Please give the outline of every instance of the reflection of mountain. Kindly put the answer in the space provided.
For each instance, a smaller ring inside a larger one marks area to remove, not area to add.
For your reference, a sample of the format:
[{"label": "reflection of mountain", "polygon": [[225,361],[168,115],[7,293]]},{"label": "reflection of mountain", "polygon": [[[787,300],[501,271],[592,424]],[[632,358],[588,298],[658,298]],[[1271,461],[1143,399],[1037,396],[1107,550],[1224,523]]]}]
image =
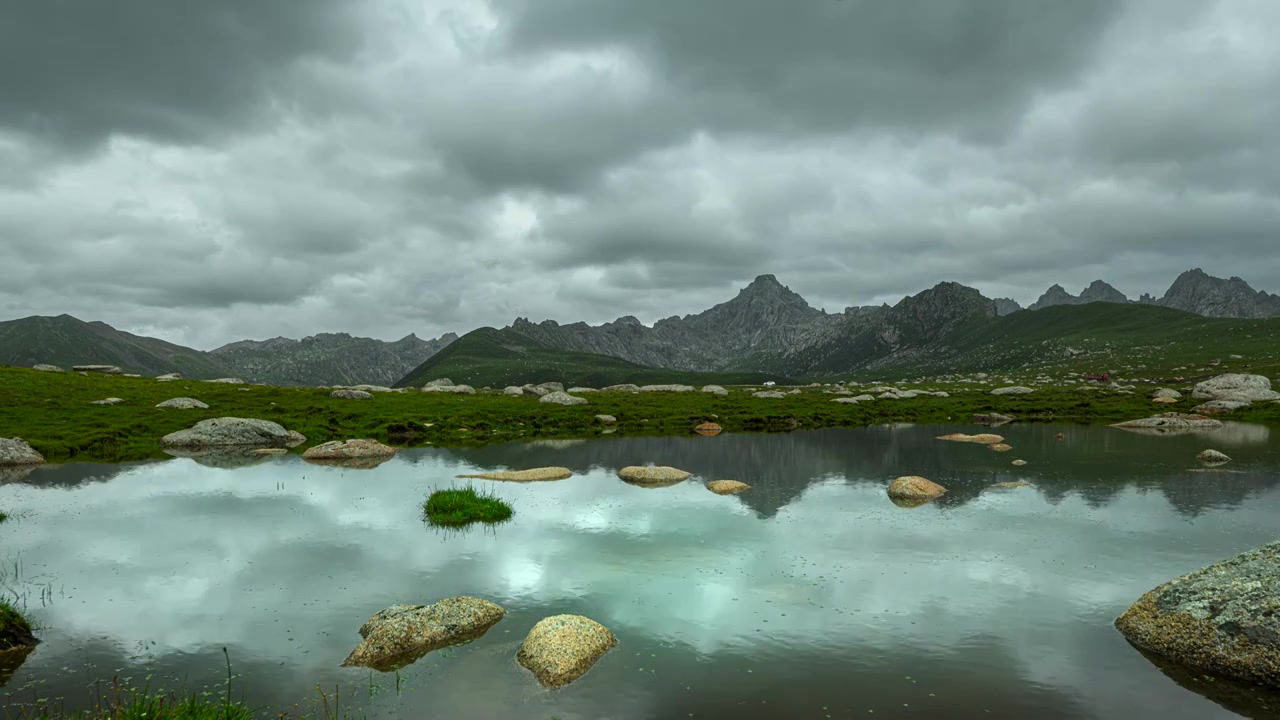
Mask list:
[{"label": "reflection of mountain", "polygon": [[[1230,422],[1221,430],[1191,436],[1149,437],[1100,426],[1015,425],[998,429],[1015,450],[1001,455],[975,445],[937,441],[935,436],[968,428],[945,426],[881,426],[858,430],[832,429],[776,434],[725,434],[715,437],[664,437],[608,438],[569,447],[550,448],[535,443],[514,443],[478,448],[432,450],[484,469],[565,466],[579,473],[599,469],[610,472],[627,465],[652,463],[670,465],[695,473],[697,480],[734,479],[753,485],[751,490],[737,497],[763,517],[772,517],[817,481],[840,477],[855,483],[886,484],[898,475],[920,474],[943,484],[949,491],[934,504],[954,508],[978,498],[984,489],[997,482],[1023,479],[1031,481],[1052,504],[1076,494],[1095,507],[1102,507],[1130,487],[1159,488],[1182,514],[1193,516],[1209,508],[1236,506],[1255,494],[1280,484],[1280,477],[1237,462],[1241,474],[1215,475],[1186,472],[1205,443],[1244,447],[1267,442],[1270,428]],[[1027,459],[1030,465],[1016,469],[1009,464],[1013,458]],[[1054,439],[1058,431],[1067,434],[1065,442]],[[1264,450],[1272,461],[1267,464],[1274,467],[1274,451]]]}]

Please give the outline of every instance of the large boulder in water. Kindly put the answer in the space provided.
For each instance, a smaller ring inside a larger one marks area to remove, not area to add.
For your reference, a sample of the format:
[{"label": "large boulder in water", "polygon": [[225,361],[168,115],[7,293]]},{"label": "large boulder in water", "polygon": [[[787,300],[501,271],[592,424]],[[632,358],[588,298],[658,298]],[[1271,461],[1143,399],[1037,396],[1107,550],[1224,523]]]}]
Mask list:
[{"label": "large boulder in water", "polygon": [[1270,378],[1260,375],[1230,373],[1211,378],[1195,385],[1191,396],[1198,399],[1252,402],[1280,399],[1280,392],[1272,391]]},{"label": "large boulder in water", "polygon": [[658,487],[675,484],[688,479],[692,474],[686,471],[667,466],[627,466],[618,471],[618,477],[626,482],[636,485]]},{"label": "large boulder in water", "polygon": [[1199,671],[1274,687],[1280,684],[1280,542],[1269,544],[1172,580],[1145,594],[1114,622],[1117,628],[1136,647]]},{"label": "large boulder in water", "polygon": [[0,438],[0,467],[9,466],[27,466],[43,464],[45,461],[44,457],[19,436],[11,439]]},{"label": "large boulder in water", "polygon": [[1222,422],[1202,415],[1175,413],[1171,412],[1140,419],[1115,424],[1111,427],[1135,431],[1159,434],[1173,434],[1217,429],[1222,427]]},{"label": "large boulder in water", "polygon": [[175,432],[161,438],[160,444],[165,447],[185,447],[189,448],[238,446],[257,447],[294,447],[307,439],[300,434],[289,430],[274,422],[256,419],[229,417],[202,420],[191,428]]},{"label": "large boulder in water", "polygon": [[371,439],[351,439],[344,441],[331,441],[309,448],[302,453],[302,457],[306,460],[323,461],[338,461],[376,459],[388,459],[397,453],[397,448],[388,446]]},{"label": "large boulder in water", "polygon": [[498,481],[523,482],[529,482],[552,481],[566,479],[573,475],[572,471],[563,467],[543,467],[514,471],[499,471],[484,473],[458,475],[457,478],[472,479],[482,479]]},{"label": "large boulder in water", "polygon": [[531,671],[543,686],[553,688],[567,685],[585,674],[595,662],[617,644],[617,638],[604,626],[588,618],[576,615],[558,615],[543,619],[533,627],[520,647],[517,656],[518,663]]},{"label": "large boulder in water", "polygon": [[474,597],[461,596],[443,599],[434,604],[425,606],[395,605],[375,614],[358,630],[363,640],[341,664],[345,667],[355,666],[387,671],[408,665],[431,651],[476,639],[504,617],[506,611],[495,603]]},{"label": "large boulder in water", "polygon": [[740,493],[750,489],[749,484],[734,480],[716,480],[706,483],[707,489],[714,493],[721,495],[728,495]]},{"label": "large boulder in water", "polygon": [[890,498],[897,504],[911,507],[926,503],[946,493],[946,488],[925,478],[917,476],[904,476],[896,479],[890,485],[887,491]]}]

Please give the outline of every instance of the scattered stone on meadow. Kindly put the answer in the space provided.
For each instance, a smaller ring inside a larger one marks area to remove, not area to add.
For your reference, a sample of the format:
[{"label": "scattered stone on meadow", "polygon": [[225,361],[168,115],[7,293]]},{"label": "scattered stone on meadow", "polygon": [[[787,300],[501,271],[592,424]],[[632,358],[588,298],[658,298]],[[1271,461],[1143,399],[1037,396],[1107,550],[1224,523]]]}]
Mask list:
[{"label": "scattered stone on meadow", "polygon": [[45,458],[21,437],[0,438],[0,466],[23,466],[44,464]]},{"label": "scattered stone on meadow", "polygon": [[1015,466],[1023,466],[1027,465],[1027,461],[1020,459],[1014,459],[1011,464]]},{"label": "scattered stone on meadow", "polygon": [[707,489],[716,494],[723,495],[738,494],[751,488],[748,484],[734,480],[717,480],[706,483]]},{"label": "scattered stone on meadow", "polygon": [[581,405],[588,404],[588,401],[584,398],[573,396],[561,391],[552,391],[540,398],[538,402],[545,403],[551,403],[569,406],[570,405]]},{"label": "scattered stone on meadow", "polygon": [[940,496],[947,491],[944,487],[925,478],[918,476],[903,476],[894,480],[888,487],[887,491],[890,498],[897,502],[910,506],[926,503]]},{"label": "scattered stone on meadow", "polygon": [[507,396],[523,396],[525,391],[519,386],[508,386],[503,389],[503,394]]},{"label": "scattered stone on meadow", "polygon": [[1271,543],[1174,579],[1146,593],[1115,621],[1115,626],[1135,646],[1199,671],[1274,687],[1280,684],[1280,543]]},{"label": "scattered stone on meadow", "polygon": [[372,394],[368,392],[357,390],[339,389],[331,392],[329,397],[337,399],[360,400],[366,400],[375,398]]},{"label": "scattered stone on meadow", "polygon": [[182,447],[193,448],[234,446],[293,447],[305,441],[305,437],[294,431],[290,431],[273,422],[264,420],[232,417],[220,417],[200,421],[191,428],[171,433],[161,438],[160,445],[167,447]]},{"label": "scattered stone on meadow", "polygon": [[572,387],[565,391],[565,392],[569,394],[582,393],[592,393],[599,392],[599,390],[595,388],[589,387]]},{"label": "scattered stone on meadow", "polygon": [[704,436],[712,436],[720,434],[723,428],[718,424],[710,422],[705,422],[698,425],[694,428],[694,432]]},{"label": "scattered stone on meadow", "polygon": [[860,403],[873,401],[876,399],[873,395],[867,394],[863,394],[852,397],[851,399]]},{"label": "scattered stone on meadow", "polygon": [[341,664],[345,667],[365,667],[380,671],[388,671],[408,665],[431,651],[473,640],[481,636],[505,616],[506,611],[495,603],[473,597],[461,596],[441,600],[431,605],[424,606],[394,605],[373,615],[358,631],[363,640]]},{"label": "scattered stone on meadow", "polygon": [[239,378],[230,377],[226,378],[221,378],[204,381],[204,382],[224,384],[237,384],[242,385],[249,384],[244,380]]},{"label": "scattered stone on meadow", "polygon": [[557,615],[542,619],[532,628],[518,650],[517,661],[531,672],[545,688],[557,688],[569,684],[583,675],[605,654],[618,644],[617,638],[603,625],[586,617],[575,615]]},{"label": "scattered stone on meadow", "polygon": [[537,397],[539,398],[550,393],[550,391],[543,388],[527,384],[521,387],[522,394],[529,397]]},{"label": "scattered stone on meadow", "polygon": [[857,398],[849,397],[833,398],[832,402],[844,404],[852,404],[856,405],[860,402]]},{"label": "scattered stone on meadow", "polygon": [[603,391],[618,392],[639,392],[640,388],[638,385],[627,383],[617,384],[602,388]]},{"label": "scattered stone on meadow", "polygon": [[1178,401],[1178,399],[1169,397],[1157,397],[1152,399],[1152,402],[1158,404],[1176,404]]},{"label": "scattered stone on meadow", "polygon": [[1192,408],[1192,412],[1204,415],[1211,415],[1227,413],[1251,406],[1251,402],[1247,401],[1227,400],[1214,400],[1198,405]]},{"label": "scattered stone on meadow", "polygon": [[428,385],[421,388],[421,392],[428,393],[463,394],[473,395],[477,393],[473,386],[462,384],[456,385],[438,385],[434,386]]},{"label": "scattered stone on meadow", "polygon": [[78,372],[106,374],[122,374],[123,370],[119,366],[99,364],[90,364],[88,365],[75,365],[72,369]]},{"label": "scattered stone on meadow", "polygon": [[130,378],[139,378],[143,376],[140,374],[132,373],[124,373],[121,377]]},{"label": "scattered stone on meadow", "polygon": [[619,470],[617,474],[620,479],[632,484],[648,486],[661,486],[675,484],[686,480],[693,474],[688,472],[667,466],[628,466]]},{"label": "scattered stone on meadow", "polygon": [[598,422],[605,424],[613,424],[617,422],[616,416],[602,414],[600,415],[596,415],[595,418]]},{"label": "scattered stone on meadow", "polygon": [[448,378],[438,378],[427,382],[424,386],[424,389],[428,387],[450,387],[454,386],[454,382]]},{"label": "scattered stone on meadow", "polygon": [[971,420],[975,424],[994,426],[1000,426],[1015,421],[1015,417],[999,413],[985,413],[981,414],[975,414]]},{"label": "scattered stone on meadow", "polygon": [[760,391],[752,393],[752,396],[756,398],[775,399],[781,399],[787,397],[787,394],[780,391],[773,390],[769,391]]},{"label": "scattered stone on meadow", "polygon": [[706,385],[701,388],[701,392],[714,394],[720,396],[724,396],[728,395],[728,390],[721,386],[717,385]]},{"label": "scattered stone on meadow", "polygon": [[64,372],[63,368],[53,365],[52,364],[40,364],[36,364],[32,366],[33,370],[48,372]]},{"label": "scattered stone on meadow", "polygon": [[1159,388],[1152,395],[1153,399],[1172,399],[1176,400],[1182,398],[1182,394],[1175,390],[1167,388]]},{"label": "scattered stone on meadow", "polygon": [[1207,465],[1220,465],[1230,462],[1231,458],[1222,452],[1212,449],[1205,449],[1197,455],[1197,459],[1201,462]]},{"label": "scattered stone on meadow", "polygon": [[994,484],[990,487],[998,489],[1015,489],[1025,487],[1032,487],[1032,483],[1025,481],[1011,481],[1007,482],[1000,482]]},{"label": "scattered stone on meadow", "polygon": [[1280,399],[1280,392],[1271,390],[1271,380],[1263,375],[1229,373],[1200,382],[1193,387],[1192,398],[1211,400],[1240,401],[1248,402]]},{"label": "scattered stone on meadow", "polygon": [[996,452],[1007,452],[1013,449],[1010,445],[1003,443],[995,443],[988,445],[988,448]]},{"label": "scattered stone on meadow", "polygon": [[1129,430],[1144,431],[1155,433],[1168,434],[1206,430],[1221,428],[1223,423],[1215,419],[1196,414],[1187,414],[1170,412],[1144,418],[1113,424],[1112,427]]},{"label": "scattered stone on meadow", "polygon": [[395,392],[396,390],[392,388],[384,386],[365,384],[361,384],[357,385],[349,386],[344,389],[373,393],[376,392]]},{"label": "scattered stone on meadow", "polygon": [[89,404],[100,405],[116,405],[124,402],[123,399],[116,397],[110,397],[98,400],[92,401]]},{"label": "scattered stone on meadow", "polygon": [[559,382],[550,381],[536,384],[535,387],[545,390],[549,393],[554,392],[565,392],[565,386]]},{"label": "scattered stone on meadow", "polygon": [[1033,393],[1034,389],[1023,386],[1008,386],[991,390],[989,394],[996,395],[1017,395]]},{"label": "scattered stone on meadow", "polygon": [[995,445],[1003,442],[1004,437],[996,434],[976,434],[972,435],[961,433],[953,433],[946,435],[937,437],[936,439],[955,442],[963,442],[988,445]]},{"label": "scattered stone on meadow", "polygon": [[303,459],[328,460],[342,460],[360,458],[388,458],[393,456],[398,452],[397,448],[383,444],[371,439],[350,439],[343,441],[330,441],[309,448],[302,453]]},{"label": "scattered stone on meadow", "polygon": [[692,392],[697,389],[693,386],[678,384],[654,384],[639,387],[639,392]]},{"label": "scattered stone on meadow", "polygon": [[568,478],[573,475],[572,471],[563,467],[543,467],[516,471],[498,471],[485,473],[457,475],[458,478],[518,482],[554,481]]},{"label": "scattered stone on meadow", "polygon": [[177,397],[159,403],[154,407],[161,408],[184,409],[208,409],[208,405],[196,399],[185,397]]},{"label": "scattered stone on meadow", "polygon": [[155,378],[157,381],[166,382],[181,380],[183,379],[182,375],[178,373],[169,373],[160,375]]}]

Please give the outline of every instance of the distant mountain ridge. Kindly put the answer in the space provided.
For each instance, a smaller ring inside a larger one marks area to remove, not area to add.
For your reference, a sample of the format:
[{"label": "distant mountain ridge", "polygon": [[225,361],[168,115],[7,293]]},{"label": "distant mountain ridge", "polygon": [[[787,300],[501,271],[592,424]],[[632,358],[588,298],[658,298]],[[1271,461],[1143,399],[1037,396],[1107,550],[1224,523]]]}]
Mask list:
[{"label": "distant mountain ridge", "polygon": [[1102,280],[1096,280],[1083,290],[1079,296],[1073,296],[1060,285],[1054,284],[1028,309],[1033,310],[1062,305],[1076,305],[1096,302],[1152,304],[1215,318],[1264,318],[1280,316],[1280,297],[1263,291],[1256,291],[1244,280],[1236,276],[1226,279],[1211,276],[1196,267],[1179,275],[1161,299],[1144,293],[1135,302]]},{"label": "distant mountain ridge", "polygon": [[323,333],[298,340],[281,337],[260,341],[244,340],[222,346],[208,353],[234,368],[238,376],[273,385],[347,385],[362,384],[391,385],[415,367],[457,339],[457,334],[449,333],[435,339],[423,340],[411,334],[393,343],[341,333]]}]

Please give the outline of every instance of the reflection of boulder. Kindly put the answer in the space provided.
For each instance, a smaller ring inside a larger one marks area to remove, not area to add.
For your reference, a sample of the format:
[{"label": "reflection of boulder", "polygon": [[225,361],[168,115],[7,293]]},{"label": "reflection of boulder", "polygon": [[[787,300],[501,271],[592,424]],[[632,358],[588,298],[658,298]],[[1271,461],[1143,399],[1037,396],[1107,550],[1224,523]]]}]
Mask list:
[{"label": "reflection of boulder", "polygon": [[1217,704],[1231,712],[1247,718],[1274,718],[1280,706],[1280,689],[1266,687],[1251,683],[1245,683],[1228,678],[1208,676],[1180,665],[1131,643],[1132,647],[1164,674],[1180,686]]},{"label": "reflection of boulder", "polygon": [[1220,421],[1200,415],[1171,412],[1140,419],[1113,424],[1111,427],[1150,434],[1180,434],[1222,428]]},{"label": "reflection of boulder", "polygon": [[341,664],[345,667],[366,667],[384,672],[409,665],[431,651],[476,639],[504,617],[506,611],[495,603],[472,597],[461,596],[443,599],[434,604],[425,606],[395,605],[375,614],[358,630],[363,640]]},{"label": "reflection of boulder", "polygon": [[315,465],[349,469],[373,469],[389,461],[392,456],[374,456],[372,457],[330,458],[303,458],[304,462]]},{"label": "reflection of boulder", "polygon": [[0,651],[0,688],[5,687],[14,673],[19,669],[32,652],[33,648],[29,647],[21,647],[7,651]]},{"label": "reflection of boulder", "polygon": [[1266,425],[1237,422],[1221,422],[1222,427],[1202,433],[1204,437],[1216,443],[1233,446],[1264,445],[1270,441],[1270,427]]},{"label": "reflection of boulder", "polygon": [[272,459],[272,455],[259,453],[252,449],[227,447],[223,448],[189,449],[185,448],[165,448],[164,452],[175,457],[191,459],[198,464],[208,467],[222,469],[232,469],[248,467],[268,462]]},{"label": "reflection of boulder", "polygon": [[26,481],[38,466],[29,466],[8,467],[0,466],[0,484],[20,483]]}]

